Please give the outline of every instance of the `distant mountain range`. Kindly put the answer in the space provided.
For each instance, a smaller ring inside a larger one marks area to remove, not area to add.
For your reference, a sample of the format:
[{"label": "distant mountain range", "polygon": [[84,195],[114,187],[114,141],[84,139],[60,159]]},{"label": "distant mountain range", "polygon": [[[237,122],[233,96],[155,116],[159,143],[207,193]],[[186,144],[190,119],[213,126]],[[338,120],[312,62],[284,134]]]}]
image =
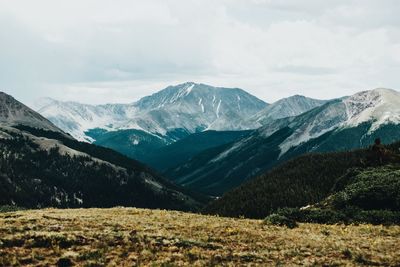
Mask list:
[{"label": "distant mountain range", "polygon": [[308,152],[321,152],[346,150],[369,146],[376,137],[380,137],[385,144],[400,140],[400,92],[388,89],[376,89],[358,93],[349,97],[330,101],[321,106],[312,109],[300,115],[271,121],[248,136],[235,142],[205,151],[174,168],[167,171],[166,175],[178,183],[205,193],[219,195],[241,184],[245,181],[275,166],[279,163]]},{"label": "distant mountain range", "polygon": [[220,195],[227,191],[289,159],[308,152],[320,152],[346,150],[368,146],[378,135],[386,144],[400,139],[399,129],[400,119],[400,94],[394,90],[381,88],[362,92],[349,96],[331,100],[319,100],[297,95],[282,99],[270,105],[240,89],[220,88],[202,84],[186,83],[175,86],[170,86],[159,92],[131,104],[114,104],[95,106],[51,100],[42,100],[37,106],[39,112],[74,137],[114,149],[128,156],[146,163],[161,172],[174,182],[194,190],[210,195]]},{"label": "distant mountain range", "polygon": [[187,210],[195,210],[201,207],[206,199],[201,196],[190,193],[186,190],[169,182],[144,165],[112,150],[91,144],[76,141],[73,137],[65,133],[45,118],[7,94],[0,93],[0,168],[0,205],[14,205],[31,208],[46,207],[111,207],[116,205]]},{"label": "distant mountain range", "polygon": [[141,131],[145,133],[157,136],[170,142],[190,134],[206,130],[243,130],[252,129],[253,125],[248,125],[246,120],[267,106],[268,104],[240,89],[234,88],[222,88],[189,82],[175,86],[170,86],[150,96],[145,97],[131,104],[111,104],[94,106],[72,102],[62,102],[47,98],[36,102],[35,107],[38,112],[79,140],[93,142],[95,138],[85,133],[91,130],[100,128],[109,131],[114,131],[132,129]]},{"label": "distant mountain range", "polygon": [[[238,88],[223,88],[189,82],[174,86],[170,86],[150,96],[145,97],[131,104],[111,104],[94,106],[72,102],[63,102],[48,98],[37,101],[35,105],[36,110],[60,128],[69,133],[78,140],[90,142],[114,149],[128,156],[145,162],[160,170],[159,164],[153,164],[158,157],[152,158],[152,155],[157,155],[160,149],[195,133],[200,133],[204,131],[238,131],[256,129],[268,122],[280,118],[297,115],[327,102],[299,96],[295,96],[283,99],[270,105]],[[196,149],[197,153],[210,147],[210,142],[202,150]],[[228,143],[222,139],[214,145]],[[195,145],[199,148],[204,140]]]}]

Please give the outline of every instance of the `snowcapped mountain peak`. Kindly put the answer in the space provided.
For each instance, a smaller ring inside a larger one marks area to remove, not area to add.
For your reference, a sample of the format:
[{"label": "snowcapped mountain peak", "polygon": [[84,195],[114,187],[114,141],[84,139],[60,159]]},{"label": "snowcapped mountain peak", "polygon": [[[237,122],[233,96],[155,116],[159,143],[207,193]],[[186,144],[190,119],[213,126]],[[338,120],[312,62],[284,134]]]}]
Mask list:
[{"label": "snowcapped mountain peak", "polygon": [[390,102],[395,99],[399,98],[400,94],[398,91],[392,89],[382,88],[375,88],[377,89],[368,90],[359,92],[353,95],[346,98],[345,97],[345,102],[357,102],[361,104],[371,105],[373,106],[380,103],[385,102]]},{"label": "snowcapped mountain peak", "polygon": [[191,93],[196,84],[192,82],[188,82],[174,86],[169,86],[166,88],[151,95],[144,97],[135,103],[133,104],[141,109],[147,109],[147,110],[160,108],[168,105],[173,104],[183,99]]},{"label": "snowcapped mountain peak", "polygon": [[248,100],[251,98],[257,102],[257,107],[266,105],[267,104],[241,89],[235,88],[230,88],[216,87],[200,83],[188,82],[173,86],[169,86],[166,88],[149,96],[142,98],[134,104],[142,109],[152,109],[174,105],[177,103],[190,102],[194,101],[198,103],[200,99],[206,100],[206,98],[211,98],[211,102],[216,106],[222,95],[224,98],[229,97],[234,95],[235,100],[238,101],[242,100],[242,96]]},{"label": "snowcapped mountain peak", "polygon": [[[329,131],[356,127],[363,123],[371,123],[368,133],[372,133],[382,125],[391,123],[396,124],[400,124],[400,92],[390,89],[378,88],[372,90],[360,92],[348,97],[331,101],[322,106],[309,111],[296,117],[291,121],[286,122],[287,126],[297,130],[280,145],[281,151],[281,155],[285,153],[291,148],[309,140],[320,136]],[[272,128],[273,124],[267,126],[264,131],[269,135],[271,132],[267,130]]]},{"label": "snowcapped mountain peak", "polygon": [[[152,121],[159,120],[158,126],[168,130],[181,128],[189,132],[195,132],[201,129],[224,130],[239,130],[253,128],[247,124],[246,119],[259,111],[268,104],[242,90],[235,88],[229,88],[215,87],[200,83],[188,82],[181,84],[168,87],[150,96],[143,98],[134,104],[141,110],[147,112],[153,117]],[[159,119],[155,119],[156,116],[163,117],[162,121]],[[136,124],[144,124],[142,122]]]},{"label": "snowcapped mountain peak", "polygon": [[346,107],[346,111],[348,118],[347,122],[344,124],[347,126],[356,126],[367,121],[374,121],[371,130],[378,128],[381,124],[388,123],[400,123],[400,92],[391,89],[381,88],[371,90],[359,92],[343,100]]}]

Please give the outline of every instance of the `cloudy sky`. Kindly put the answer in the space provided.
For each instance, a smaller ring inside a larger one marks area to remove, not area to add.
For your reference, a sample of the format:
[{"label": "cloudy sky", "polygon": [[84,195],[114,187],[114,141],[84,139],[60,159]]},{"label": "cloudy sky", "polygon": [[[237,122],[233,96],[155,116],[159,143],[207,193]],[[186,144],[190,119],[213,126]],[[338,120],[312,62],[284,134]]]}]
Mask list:
[{"label": "cloudy sky", "polygon": [[240,87],[268,102],[295,94],[325,99],[351,94],[357,91],[379,87],[400,88],[400,1],[396,0],[230,0],[113,0],[34,0],[21,1],[0,0],[0,89],[27,103],[39,97],[48,96],[64,100],[74,100],[87,103],[130,102],[170,85],[188,81],[200,82],[217,86]]}]

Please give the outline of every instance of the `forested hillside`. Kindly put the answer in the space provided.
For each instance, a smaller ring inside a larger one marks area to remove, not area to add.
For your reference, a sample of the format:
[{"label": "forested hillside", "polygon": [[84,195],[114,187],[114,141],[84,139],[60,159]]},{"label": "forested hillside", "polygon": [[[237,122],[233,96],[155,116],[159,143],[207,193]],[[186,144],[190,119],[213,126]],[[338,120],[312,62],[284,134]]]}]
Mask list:
[{"label": "forested hillside", "polygon": [[[287,162],[227,193],[219,199],[211,203],[205,210],[208,213],[226,216],[243,216],[253,218],[263,218],[281,208],[290,207],[300,207],[319,202],[338,190],[335,186],[341,178],[344,175],[350,170],[356,168],[364,169],[369,168],[376,163],[371,162],[371,151],[367,149],[344,152],[307,154]],[[400,143],[385,146],[389,152],[397,156]],[[388,160],[385,164],[400,162],[397,157]],[[366,197],[366,204],[373,200]],[[396,191],[399,197],[400,192]]]},{"label": "forested hillside", "polygon": [[[119,205],[154,208],[163,208],[185,210],[195,210],[201,206],[200,202],[206,200],[200,197],[196,200],[185,193],[178,187],[163,179],[142,164],[109,149],[65,138],[62,134],[24,126],[17,126],[22,132],[8,132],[12,138],[0,138],[0,156],[0,205],[14,205],[31,208],[44,207],[110,207]],[[3,133],[7,133],[6,129],[2,129]]]}]

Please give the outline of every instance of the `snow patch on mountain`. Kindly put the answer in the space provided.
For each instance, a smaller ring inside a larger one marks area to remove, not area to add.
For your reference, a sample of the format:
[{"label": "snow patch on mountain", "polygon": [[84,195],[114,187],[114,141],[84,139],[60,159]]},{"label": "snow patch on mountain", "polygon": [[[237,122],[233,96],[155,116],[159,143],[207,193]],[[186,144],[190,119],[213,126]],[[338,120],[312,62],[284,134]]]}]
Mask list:
[{"label": "snow patch on mountain", "polygon": [[216,110],[216,115],[218,119],[219,117],[219,111],[221,106],[222,100],[220,99]]},{"label": "snow patch on mountain", "polygon": [[195,85],[194,83],[190,85],[189,84],[189,88],[188,86],[186,90],[186,95],[189,95]]},{"label": "snow patch on mountain", "polygon": [[199,105],[201,106],[202,112],[203,114],[205,111],[205,110],[204,106],[202,102],[202,98],[200,98],[199,101]]},{"label": "snow patch on mountain", "polygon": [[132,144],[135,145],[137,145],[141,142],[137,139],[131,139]]}]

